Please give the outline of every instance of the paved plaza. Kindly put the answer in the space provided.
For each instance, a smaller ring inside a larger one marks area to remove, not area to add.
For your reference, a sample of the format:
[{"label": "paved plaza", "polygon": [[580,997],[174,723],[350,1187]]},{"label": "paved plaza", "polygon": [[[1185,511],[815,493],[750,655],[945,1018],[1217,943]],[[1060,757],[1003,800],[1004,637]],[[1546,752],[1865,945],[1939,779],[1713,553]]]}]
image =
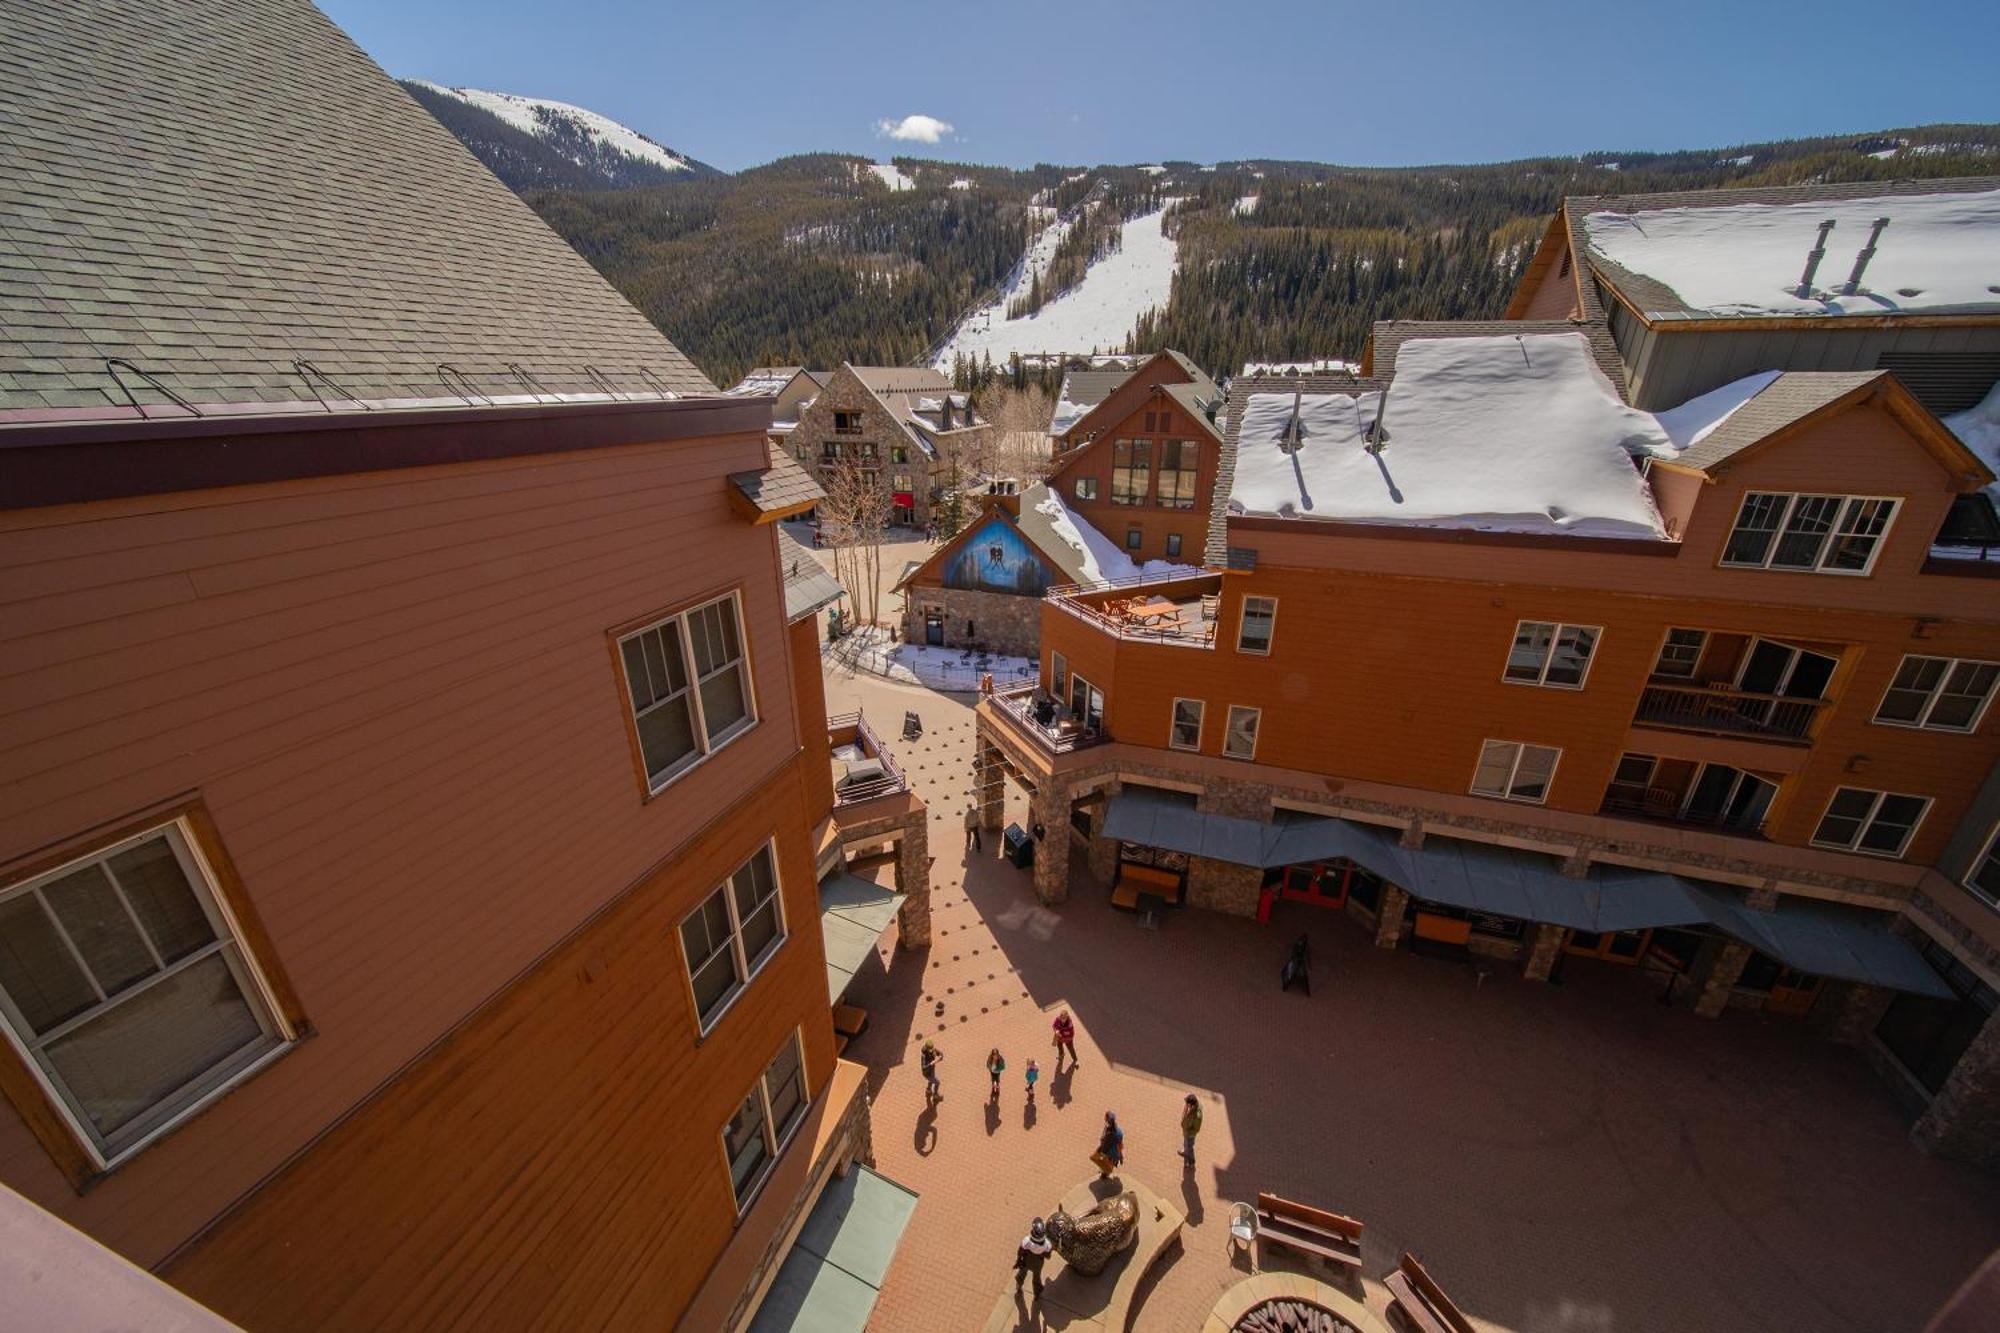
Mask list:
[{"label": "paved plaza", "polygon": [[[1738,1013],[1711,1022],[1657,1003],[1658,982],[1617,966],[1572,959],[1560,986],[1528,985],[1500,967],[1482,982],[1464,964],[1374,950],[1365,929],[1335,911],[1281,903],[1270,926],[1196,910],[1170,911],[1157,931],[1112,908],[1077,859],[1068,904],[1045,910],[989,834],[980,853],[961,853],[974,717],[965,701],[839,672],[826,679],[830,709],[865,708],[930,807],[935,941],[927,952],[881,951],[848,993],[873,1019],[847,1055],[869,1066],[878,1167],[922,1195],[870,1327],[894,1333],[952,1333],[980,1329],[1001,1290],[1026,1224],[1086,1176],[1104,1110],[1115,1110],[1127,1134],[1127,1170],[1185,1209],[1189,1227],[1142,1293],[1134,1328],[1196,1331],[1221,1292],[1251,1270],[1228,1246],[1228,1205],[1266,1190],[1363,1220],[1367,1283],[1348,1290],[1379,1312],[1387,1301],[1379,1280],[1409,1248],[1480,1327],[1538,1333],[1670,1333],[1784,1329],[1914,1332],[2000,1239],[2000,1193],[1992,1181],[1916,1153],[1899,1107],[1855,1052],[1826,1044],[1795,1022]],[[1279,992],[1278,973],[1288,942],[1303,931],[1312,938],[1312,995]],[[1055,1074],[1049,1020],[1065,1005],[1077,1019],[1081,1068]],[[1191,1090],[1206,1109],[1195,1169],[1178,1160],[1178,1108]],[[943,1101],[927,1108],[916,1056],[925,1038],[944,1050]],[[997,1044],[1008,1062],[1000,1104],[987,1102],[984,1058]],[[1025,1106],[1021,1073],[1031,1056],[1044,1067],[1037,1106]],[[926,721],[920,742],[893,741],[909,709]],[[1009,787],[1008,819],[1025,823],[1025,795]]]}]

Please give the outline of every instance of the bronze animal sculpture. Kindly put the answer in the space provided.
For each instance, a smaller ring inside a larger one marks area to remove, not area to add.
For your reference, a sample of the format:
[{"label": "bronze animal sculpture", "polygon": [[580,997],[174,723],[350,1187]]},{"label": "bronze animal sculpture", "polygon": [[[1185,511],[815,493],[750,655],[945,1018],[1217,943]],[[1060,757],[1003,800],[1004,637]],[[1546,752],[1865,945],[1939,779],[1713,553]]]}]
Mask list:
[{"label": "bronze animal sculpture", "polygon": [[1101,1272],[1116,1253],[1133,1243],[1137,1235],[1138,1201],[1135,1193],[1129,1191],[1104,1199],[1081,1217],[1073,1217],[1058,1206],[1047,1225],[1047,1230],[1056,1251],[1069,1267],[1086,1276],[1093,1276]]}]

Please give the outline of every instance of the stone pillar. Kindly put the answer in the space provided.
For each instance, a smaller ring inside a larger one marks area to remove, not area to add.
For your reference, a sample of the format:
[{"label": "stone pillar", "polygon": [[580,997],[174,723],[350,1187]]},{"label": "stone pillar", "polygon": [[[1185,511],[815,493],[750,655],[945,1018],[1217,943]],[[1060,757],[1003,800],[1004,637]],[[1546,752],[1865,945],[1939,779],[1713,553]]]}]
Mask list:
[{"label": "stone pillar", "polygon": [[1030,801],[1031,834],[1033,825],[1040,825],[1043,834],[1034,847],[1033,881],[1038,900],[1047,905],[1061,904],[1067,900],[1071,838],[1068,788],[1057,786],[1057,780],[1052,776],[1043,780]]},{"label": "stone pillar", "polygon": [[1987,1019],[1924,1114],[1917,1120],[1910,1137],[1922,1151],[1989,1170],[2000,1169],[2000,1010]]},{"label": "stone pillar", "polygon": [[1425,833],[1423,820],[1419,817],[1412,820],[1402,832],[1399,841],[1399,846],[1410,849],[1418,849],[1423,846]]},{"label": "stone pillar", "polygon": [[1093,834],[1088,840],[1086,851],[1087,864],[1091,874],[1100,884],[1109,886],[1115,876],[1117,868],[1118,844],[1116,840],[1101,835],[1105,814],[1105,807],[1101,805],[1093,809],[1091,815]]},{"label": "stone pillar", "polygon": [[918,809],[902,830],[895,867],[895,877],[898,890],[907,896],[898,910],[898,947],[908,949],[926,948],[931,942],[930,868],[931,859],[928,848],[928,820],[926,811]]},{"label": "stone pillar", "polygon": [[1375,938],[1377,948],[1394,949],[1399,944],[1405,915],[1411,897],[1403,888],[1384,882]]},{"label": "stone pillar", "polygon": [[1732,938],[1720,937],[1711,939],[1703,945],[1690,972],[1693,1000],[1693,1012],[1702,1017],[1716,1018],[1726,1009],[1732,991],[1753,952],[1750,946]]},{"label": "stone pillar", "polygon": [[1811,1022],[1830,1040],[1841,1045],[1861,1045],[1872,1032],[1894,999],[1895,991],[1861,982],[1830,982],[1812,1011]]},{"label": "stone pillar", "polygon": [[1187,882],[1187,902],[1190,906],[1250,917],[1255,917],[1262,884],[1262,869],[1196,856],[1190,856]]},{"label": "stone pillar", "polygon": [[988,832],[998,832],[1004,825],[1004,795],[1006,776],[1005,761],[1000,750],[981,738],[976,738],[973,784],[974,799],[979,807],[981,830]]},{"label": "stone pillar", "polygon": [[1538,923],[1533,928],[1523,972],[1524,980],[1546,983],[1560,954],[1567,932],[1564,927],[1546,923]]}]

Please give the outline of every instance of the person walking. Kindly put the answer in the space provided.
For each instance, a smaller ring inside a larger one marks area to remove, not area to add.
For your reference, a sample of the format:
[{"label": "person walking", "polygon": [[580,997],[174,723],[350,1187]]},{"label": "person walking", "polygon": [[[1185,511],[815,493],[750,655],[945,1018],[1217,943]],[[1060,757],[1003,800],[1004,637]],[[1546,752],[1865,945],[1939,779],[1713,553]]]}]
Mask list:
[{"label": "person walking", "polygon": [[1202,1127],[1203,1114],[1195,1093],[1186,1095],[1180,1125],[1184,1146],[1181,1154],[1188,1168],[1192,1168],[1196,1162],[1194,1153],[1196,1138]]},{"label": "person walking", "polygon": [[968,850],[983,850],[981,842],[979,809],[976,803],[968,803],[964,813],[965,845]]},{"label": "person walking", "polygon": [[1052,1024],[1058,1072],[1061,1068],[1063,1054],[1066,1050],[1073,1065],[1080,1064],[1074,1044],[1075,1029],[1073,1021],[1067,1009],[1059,1012]]},{"label": "person walking", "polygon": [[1116,1120],[1115,1113],[1107,1111],[1105,1115],[1105,1124],[1098,1147],[1091,1159],[1100,1169],[1100,1179],[1107,1178],[1122,1164],[1124,1157],[1123,1147],[1124,1136]]},{"label": "person walking", "polygon": [[941,1100],[941,1088],[937,1067],[945,1055],[931,1042],[927,1040],[923,1043],[920,1053],[920,1068],[926,1081],[926,1094],[929,1101]]},{"label": "person walking", "polygon": [[1030,1231],[1019,1244],[1015,1268],[1015,1288],[1017,1293],[1021,1290],[1024,1277],[1032,1276],[1034,1294],[1039,1298],[1043,1287],[1042,1266],[1053,1247],[1047,1235],[1044,1221],[1038,1217],[1032,1220]]},{"label": "person walking", "polygon": [[1037,1062],[1030,1057],[1024,1072],[1024,1079],[1026,1087],[1026,1100],[1031,1106],[1035,1100],[1035,1090],[1040,1071]]},{"label": "person walking", "polygon": [[990,1100],[997,1102],[1000,1095],[1001,1076],[1006,1066],[1004,1058],[996,1046],[991,1049],[986,1064],[990,1079]]},{"label": "person walking", "polygon": [[1310,994],[1310,949],[1308,936],[1302,934],[1293,944],[1286,962],[1281,969],[1281,993],[1290,989],[1295,985],[1299,986],[1309,998]]}]

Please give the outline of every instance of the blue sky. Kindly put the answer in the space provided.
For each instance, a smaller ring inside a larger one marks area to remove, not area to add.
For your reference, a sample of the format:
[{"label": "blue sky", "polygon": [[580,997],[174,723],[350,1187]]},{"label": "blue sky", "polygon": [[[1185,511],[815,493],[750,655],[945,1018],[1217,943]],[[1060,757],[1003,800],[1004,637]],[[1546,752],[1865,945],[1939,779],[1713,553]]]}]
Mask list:
[{"label": "blue sky", "polygon": [[[320,0],[322,7],[392,74],[570,101],[611,116],[678,150],[730,171],[805,150],[911,155],[1012,166],[1272,157],[1377,165],[1500,160],[1547,153],[1699,147],[1900,125],[2000,119],[2000,83],[1991,63],[2000,41],[2000,5],[1917,0],[1667,0],[1554,4],[1524,0],[1216,3],[1013,0],[966,5],[870,0],[818,5],[755,0]],[[950,125],[936,143],[887,138],[881,127],[917,115]]]}]

